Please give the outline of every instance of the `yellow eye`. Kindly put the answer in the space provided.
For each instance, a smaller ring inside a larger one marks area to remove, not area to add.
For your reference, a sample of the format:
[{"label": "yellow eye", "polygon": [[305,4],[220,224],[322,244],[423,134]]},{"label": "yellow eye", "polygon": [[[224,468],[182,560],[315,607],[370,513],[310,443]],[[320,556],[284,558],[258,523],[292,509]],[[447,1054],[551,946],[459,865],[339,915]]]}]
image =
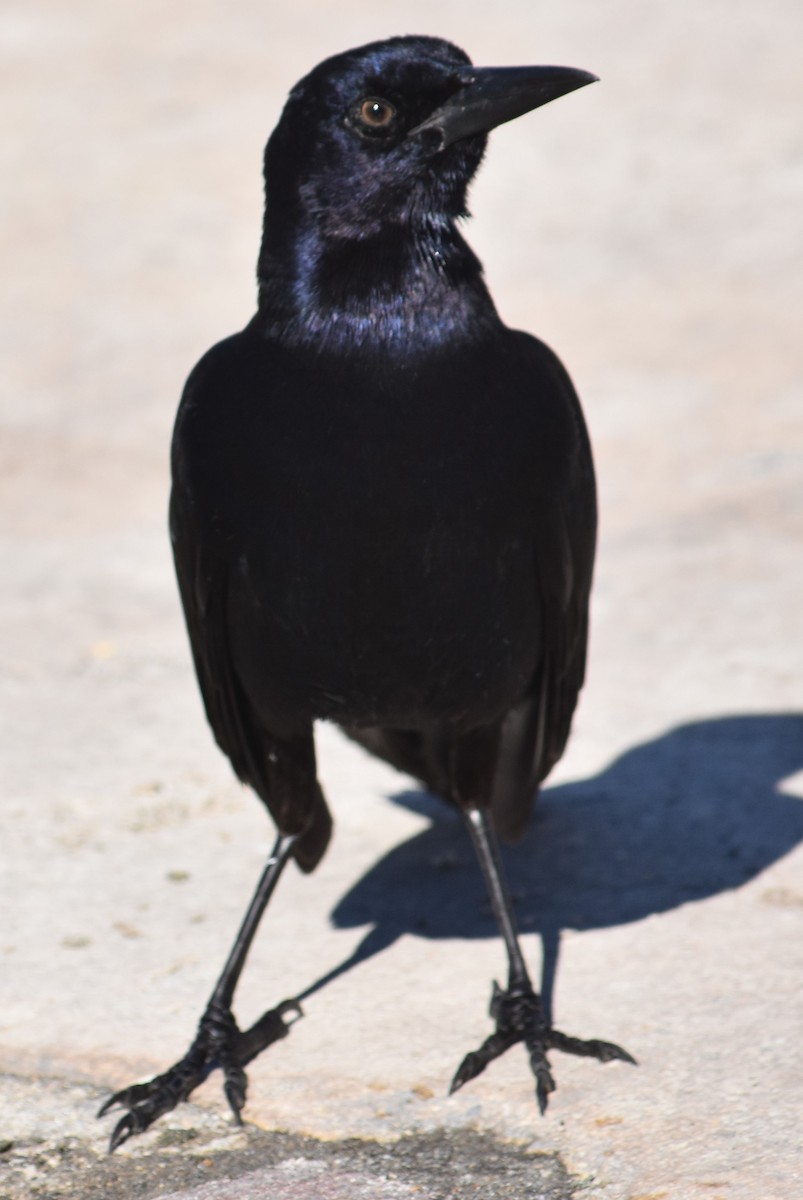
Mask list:
[{"label": "yellow eye", "polygon": [[368,127],[378,129],[388,127],[395,117],[396,111],[393,105],[387,100],[376,97],[369,97],[360,102],[359,109],[359,115],[362,122]]}]

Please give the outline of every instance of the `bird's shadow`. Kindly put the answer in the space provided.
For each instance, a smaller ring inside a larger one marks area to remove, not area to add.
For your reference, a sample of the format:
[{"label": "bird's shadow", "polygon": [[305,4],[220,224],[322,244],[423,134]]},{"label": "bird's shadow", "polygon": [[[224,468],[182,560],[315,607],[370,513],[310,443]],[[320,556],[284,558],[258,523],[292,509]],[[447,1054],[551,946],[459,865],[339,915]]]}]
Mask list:
[{"label": "bird's shadow", "polygon": [[[803,836],[803,801],[782,789],[783,781],[803,768],[803,714],[731,716],[687,724],[623,754],[601,773],[589,779],[544,789],[524,838],[503,851],[521,932],[541,934],[543,947],[542,992],[549,1013],[561,929],[585,930],[626,923],[740,886],[793,848]],[[426,793],[407,791],[391,798],[432,820],[425,829],[384,856],[339,901],[330,917],[337,928],[372,926],[352,956],[304,990],[300,1000],[388,946],[405,932],[428,938],[470,939],[498,936],[479,870],[460,816]]]}]

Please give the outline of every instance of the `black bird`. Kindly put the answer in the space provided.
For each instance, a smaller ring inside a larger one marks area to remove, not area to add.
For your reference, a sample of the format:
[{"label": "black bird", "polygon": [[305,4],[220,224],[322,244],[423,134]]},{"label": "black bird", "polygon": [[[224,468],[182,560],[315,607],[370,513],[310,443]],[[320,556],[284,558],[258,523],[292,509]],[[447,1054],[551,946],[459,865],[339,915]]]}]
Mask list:
[{"label": "black bird", "polygon": [[226,1096],[237,1120],[246,1098],[245,1064],[301,1013],[296,1001],[285,1002],[243,1034],[231,1014],[234,991],[260,917],[289,859],[309,873],[330,841],[331,819],[316,773],[313,723],[333,720],[358,742],[461,809],[475,846],[509,961],[508,987],[495,986],[490,1010],[496,1031],[462,1062],[451,1085],[456,1090],[517,1041],[527,1045],[541,1111],[554,1085],[546,1055],[551,1048],[596,1058],[633,1060],[615,1044],[570,1038],[549,1026],[521,953],[496,838],[521,834],[540,783],[563,753],[584,672],[596,524],[595,480],[589,443],[577,396],[560,361],[541,341],[503,326],[483,281],[481,265],[456,229],[490,129],[595,80],[588,72],[562,67],[476,68],[458,47],[432,37],[399,37],[358,48],[322,62],[293,89],[265,154],[266,209],[258,272],[258,311],[244,330],[213,347],[190,373],[179,409],[173,440],[170,524],[178,578],[200,688],[214,736],[240,778],[257,792],[277,824],[277,841],[189,1052],[165,1074],[117,1093],[101,1109],[126,1108],[111,1138],[112,1150],[184,1099],[216,1066],[223,1070]]}]

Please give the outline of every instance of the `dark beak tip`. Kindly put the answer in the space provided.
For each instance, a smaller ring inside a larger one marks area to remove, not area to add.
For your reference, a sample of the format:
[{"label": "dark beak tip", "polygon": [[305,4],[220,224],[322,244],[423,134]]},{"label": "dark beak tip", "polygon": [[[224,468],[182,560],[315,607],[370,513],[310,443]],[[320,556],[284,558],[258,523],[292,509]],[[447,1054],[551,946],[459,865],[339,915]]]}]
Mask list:
[{"label": "dark beak tip", "polygon": [[440,141],[434,150],[441,150],[458,140],[476,133],[485,133],[536,108],[599,80],[598,76],[586,70],[562,66],[528,66],[530,67],[469,68],[462,77],[462,85],[458,92],[424,121],[409,132],[408,137],[437,132]]},{"label": "dark beak tip", "polygon": [[562,75],[568,90],[562,94],[567,94],[572,91],[600,81],[600,77],[592,72],[576,68],[555,68],[556,75],[556,79],[560,79]]}]

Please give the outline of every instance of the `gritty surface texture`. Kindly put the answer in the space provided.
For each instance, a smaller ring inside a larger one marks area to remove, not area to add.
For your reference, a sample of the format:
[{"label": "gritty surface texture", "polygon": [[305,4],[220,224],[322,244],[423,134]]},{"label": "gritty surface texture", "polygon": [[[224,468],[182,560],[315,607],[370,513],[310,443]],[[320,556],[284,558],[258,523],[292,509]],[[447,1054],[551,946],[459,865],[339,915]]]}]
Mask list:
[{"label": "gritty surface texture", "polygon": [[[599,73],[602,82],[496,131],[473,195],[469,233],[505,320],[553,344],[574,376],[588,416],[600,478],[602,522],[588,677],[567,755],[551,778],[524,839],[508,856],[526,951],[537,977],[544,953],[559,1028],[622,1043],[639,1067],[551,1058],[559,1089],[539,1119],[525,1053],[517,1047],[452,1099],[444,1093],[461,1057],[490,1031],[486,1004],[504,960],[468,845],[451,814],[325,727],[319,733],[320,773],[337,822],[331,851],[310,879],[289,870],[259,934],[234,1007],[243,1026],[285,997],[303,995],[304,1020],[251,1066],[247,1120],[313,1140],[431,1138],[457,1146],[471,1129],[559,1157],[592,1200],[789,1200],[800,1186],[803,775],[803,312],[800,0],[527,4],[502,0],[494,7],[412,0],[400,17],[363,0],[343,4],[132,0],[7,0],[0,14],[3,194],[0,297],[1,772],[0,1141],[15,1144],[0,1157],[56,1193],[65,1137],[88,1164],[83,1195],[108,1171],[129,1171],[114,1197],[155,1196],[200,1184],[192,1141],[220,1138],[235,1153],[219,1080],[213,1075],[188,1105],[110,1166],[102,1156],[112,1122],[93,1119],[101,1095],[171,1063],[185,1051],[272,839],[262,806],[234,782],[204,723],[177,598],[165,525],[169,433],[183,378],[202,351],[251,317],[261,212],[260,153],[289,87],[325,54],[397,31],[447,35],[482,63],[564,62]],[[159,1149],[161,1137],[190,1128],[200,1136]],[[345,1175],[369,1171],[366,1161],[344,1158]],[[190,1157],[192,1170],[180,1179],[167,1168]]]},{"label": "gritty surface texture", "polygon": [[165,1122],[159,1133],[111,1157],[85,1133],[101,1094],[89,1086],[34,1079],[3,1078],[4,1101],[26,1117],[11,1119],[17,1137],[0,1140],[0,1195],[5,1200],[54,1200],[71,1197],[82,1200],[106,1200],[110,1197],[139,1197],[143,1200],[256,1200],[269,1196],[274,1200],[402,1200],[406,1197],[432,1200],[570,1200],[582,1182],[570,1180],[557,1155],[540,1153],[504,1143],[485,1133],[469,1129],[406,1136],[389,1143],[361,1140],[322,1141],[293,1134],[269,1132],[250,1127],[243,1130],[190,1104]]}]

